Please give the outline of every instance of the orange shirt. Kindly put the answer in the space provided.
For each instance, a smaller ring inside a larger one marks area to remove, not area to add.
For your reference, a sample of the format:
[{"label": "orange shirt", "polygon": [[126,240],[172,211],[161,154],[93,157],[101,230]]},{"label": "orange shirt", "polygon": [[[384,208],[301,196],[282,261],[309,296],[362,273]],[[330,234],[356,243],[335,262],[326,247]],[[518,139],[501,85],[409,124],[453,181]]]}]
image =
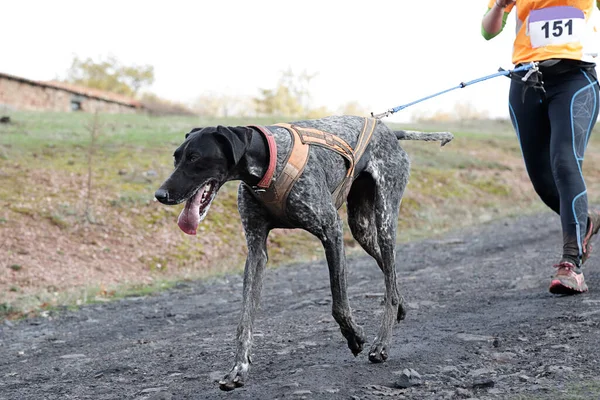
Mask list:
[{"label": "orange shirt", "polygon": [[[516,36],[514,43],[512,60],[514,64],[558,58],[581,60],[593,62],[596,56],[595,29],[590,19],[595,4],[595,0],[516,0],[516,7],[512,4],[504,9],[506,15],[516,8]],[[496,0],[489,0],[488,10],[494,6]]]}]

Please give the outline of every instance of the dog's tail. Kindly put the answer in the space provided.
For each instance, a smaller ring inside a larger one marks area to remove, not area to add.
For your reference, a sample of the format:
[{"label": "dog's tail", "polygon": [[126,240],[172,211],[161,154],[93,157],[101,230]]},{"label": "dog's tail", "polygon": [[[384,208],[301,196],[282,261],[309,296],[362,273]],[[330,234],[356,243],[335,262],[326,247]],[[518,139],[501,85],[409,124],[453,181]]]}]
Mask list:
[{"label": "dog's tail", "polygon": [[399,130],[394,132],[398,140],[410,140],[433,141],[440,141],[442,146],[450,142],[454,137],[452,133],[448,132],[423,132],[415,131]]}]

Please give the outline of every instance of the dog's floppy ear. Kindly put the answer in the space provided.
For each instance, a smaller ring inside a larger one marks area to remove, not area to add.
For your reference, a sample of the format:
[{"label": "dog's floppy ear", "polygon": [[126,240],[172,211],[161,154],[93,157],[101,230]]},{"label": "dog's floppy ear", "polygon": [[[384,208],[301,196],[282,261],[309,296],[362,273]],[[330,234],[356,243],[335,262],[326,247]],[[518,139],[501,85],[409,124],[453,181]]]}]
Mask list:
[{"label": "dog's floppy ear", "polygon": [[247,149],[251,139],[252,133],[252,129],[248,127],[244,127],[240,126],[236,127],[231,127],[217,126],[217,139],[223,144],[225,153],[231,158],[233,165],[237,165]]},{"label": "dog's floppy ear", "polygon": [[194,128],[189,132],[185,134],[185,139],[186,139],[193,133],[203,129],[202,127],[197,127],[195,128]]}]

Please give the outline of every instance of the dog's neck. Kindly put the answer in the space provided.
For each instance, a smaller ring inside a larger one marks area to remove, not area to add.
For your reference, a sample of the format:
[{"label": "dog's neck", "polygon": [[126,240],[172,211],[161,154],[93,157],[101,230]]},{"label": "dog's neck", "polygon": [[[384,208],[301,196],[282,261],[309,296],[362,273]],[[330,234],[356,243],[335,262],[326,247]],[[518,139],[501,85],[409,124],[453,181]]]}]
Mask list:
[{"label": "dog's neck", "polygon": [[267,171],[269,163],[269,151],[267,143],[262,134],[252,127],[254,132],[244,155],[238,164],[235,173],[236,176],[231,178],[241,180],[252,187],[256,186],[263,177]]}]

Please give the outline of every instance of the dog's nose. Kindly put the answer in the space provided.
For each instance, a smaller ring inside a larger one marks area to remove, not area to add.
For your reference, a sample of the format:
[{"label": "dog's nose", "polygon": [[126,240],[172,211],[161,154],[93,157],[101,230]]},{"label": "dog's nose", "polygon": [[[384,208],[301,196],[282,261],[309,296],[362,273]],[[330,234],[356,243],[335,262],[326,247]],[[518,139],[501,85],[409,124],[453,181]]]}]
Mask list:
[{"label": "dog's nose", "polygon": [[159,202],[163,202],[168,201],[169,195],[168,191],[164,189],[160,188],[155,192],[155,197]]}]

